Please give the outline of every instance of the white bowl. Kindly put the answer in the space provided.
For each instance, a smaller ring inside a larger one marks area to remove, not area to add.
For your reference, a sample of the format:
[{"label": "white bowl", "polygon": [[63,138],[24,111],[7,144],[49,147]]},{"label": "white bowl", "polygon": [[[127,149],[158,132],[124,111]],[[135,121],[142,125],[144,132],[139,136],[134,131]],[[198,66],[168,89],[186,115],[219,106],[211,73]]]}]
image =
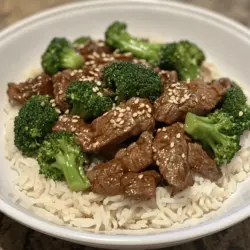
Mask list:
[{"label": "white bowl", "polygon": [[[18,81],[24,77],[23,72],[40,65],[40,56],[50,39],[55,36],[65,36],[73,38],[83,34],[89,34],[95,38],[102,37],[104,31],[108,24],[115,20],[125,20],[129,25],[130,31],[140,36],[166,41],[185,39],[189,39],[197,43],[220,68],[227,75],[241,83],[247,88],[250,83],[250,32],[242,26],[226,18],[202,9],[183,4],[168,2],[147,0],[125,0],[113,1],[107,0],[103,1],[92,1],[72,4],[46,11],[28,18],[8,28],[0,33],[0,72],[1,92],[0,119],[4,120],[3,104],[6,88],[6,83],[10,81]],[[245,219],[250,215],[250,179],[239,185],[236,192],[225,205],[228,210],[196,226],[153,235],[107,235],[75,231],[67,228],[55,225],[35,216],[20,206],[13,203],[9,195],[14,192],[8,161],[4,157],[4,142],[3,138],[4,130],[3,122],[1,128],[2,139],[0,145],[0,210],[7,215],[20,222],[36,230],[62,239],[93,246],[122,249],[131,247],[135,249],[156,248],[178,244],[217,232]]]}]

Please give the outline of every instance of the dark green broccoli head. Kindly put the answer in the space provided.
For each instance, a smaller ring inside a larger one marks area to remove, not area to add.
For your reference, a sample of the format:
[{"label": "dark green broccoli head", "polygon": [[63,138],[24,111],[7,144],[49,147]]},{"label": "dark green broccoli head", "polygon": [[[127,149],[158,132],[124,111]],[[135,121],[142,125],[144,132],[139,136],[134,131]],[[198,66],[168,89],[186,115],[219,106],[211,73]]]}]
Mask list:
[{"label": "dark green broccoli head", "polygon": [[113,107],[113,103],[112,98],[103,94],[101,89],[93,82],[85,81],[73,81],[68,87],[66,91],[66,97],[68,102],[72,105],[71,114],[78,115],[85,120],[88,121],[100,116],[109,110]]},{"label": "dark green broccoli head", "polygon": [[221,110],[234,118],[236,123],[239,124],[242,128],[242,133],[246,130],[250,130],[250,108],[248,104],[246,103],[247,99],[241,87],[235,85],[229,89],[222,102]]},{"label": "dark green broccoli head", "polygon": [[[204,148],[211,148],[214,154],[215,162],[216,160],[217,165],[221,165],[225,163],[229,163],[237,152],[240,150],[240,142],[238,132],[235,125],[233,120],[228,116],[223,114],[219,115],[218,113],[214,116],[204,117],[198,116],[191,113],[187,113],[185,121],[185,131],[194,139],[200,141]],[[235,131],[236,135],[232,133],[232,130]]]},{"label": "dark green broccoli head", "polygon": [[162,92],[162,83],[160,78],[157,73],[150,69],[142,65],[129,62],[114,62],[105,68],[103,76],[105,86],[115,91],[118,97],[119,101],[124,100],[130,99],[132,97],[136,97],[147,98],[153,101],[159,97]]},{"label": "dark green broccoli head", "polygon": [[88,36],[82,36],[84,37],[80,37],[75,40],[74,39],[73,46],[75,47],[86,44],[86,43],[90,41],[92,39]]},{"label": "dark green broccoli head", "polygon": [[124,23],[116,21],[117,22],[112,23],[107,29],[105,33],[105,40],[106,44],[115,49],[117,49],[121,51],[122,52],[131,52],[134,56],[138,58],[147,60],[150,63],[154,65],[158,65],[159,60],[158,56],[161,46],[160,44],[155,44],[147,42],[142,39],[138,39],[127,32],[127,25]]},{"label": "dark green broccoli head", "polygon": [[48,96],[37,95],[32,97],[27,101],[24,104],[21,108],[14,122],[14,142],[16,146],[24,155],[28,156],[32,156],[36,155],[37,151],[45,137],[51,130],[53,125],[57,120],[59,115],[51,105],[50,101],[50,97]]},{"label": "dark green broccoli head", "polygon": [[38,161],[40,168],[40,174],[44,175],[46,178],[55,180],[56,181],[61,181],[66,180],[69,187],[72,191],[82,191],[87,189],[90,185],[89,181],[85,173],[84,169],[89,163],[87,155],[83,153],[81,148],[76,142],[74,135],[67,132],[57,132],[48,135],[41,146],[38,153]]},{"label": "dark green broccoli head", "polygon": [[54,38],[50,43],[46,50],[42,56],[42,66],[45,72],[48,74],[52,75],[64,69],[77,69],[81,68],[84,64],[84,58],[78,53],[76,51],[72,45],[67,39],[63,38]]},{"label": "dark green broccoli head", "polygon": [[194,44],[188,41],[179,41],[181,42],[167,44],[161,48],[160,55],[160,68],[167,70],[175,70],[178,74],[179,80],[185,80],[194,79],[199,77],[200,71],[200,67],[201,63],[205,60],[205,56],[201,49]]}]

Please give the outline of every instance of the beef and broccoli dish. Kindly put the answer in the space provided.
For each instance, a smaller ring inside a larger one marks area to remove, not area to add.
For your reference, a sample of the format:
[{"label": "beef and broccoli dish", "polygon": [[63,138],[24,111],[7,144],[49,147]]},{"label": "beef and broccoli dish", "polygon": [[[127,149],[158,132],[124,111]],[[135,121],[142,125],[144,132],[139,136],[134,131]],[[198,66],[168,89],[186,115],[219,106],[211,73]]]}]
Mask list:
[{"label": "beef and broccoli dish", "polygon": [[[76,192],[87,191],[106,196],[123,195],[133,200],[148,200],[155,197],[157,187],[171,187],[173,197],[194,184],[194,176],[198,175],[215,183],[222,177],[221,165],[230,163],[236,154],[241,148],[240,139],[245,130],[250,130],[250,108],[247,103],[247,99],[241,87],[228,78],[207,79],[203,76],[202,68],[206,58],[205,52],[194,43],[186,40],[167,43],[153,43],[146,39],[138,38],[129,32],[125,23],[116,21],[105,30],[105,40],[95,40],[88,36],[83,36],[71,41],[65,38],[53,38],[41,57],[42,73],[33,78],[20,83],[9,83],[7,92],[10,104],[21,108],[14,121],[14,143],[23,156],[36,159],[39,165],[41,175],[56,182],[65,182],[70,190]],[[100,159],[97,164],[94,159]]]}]

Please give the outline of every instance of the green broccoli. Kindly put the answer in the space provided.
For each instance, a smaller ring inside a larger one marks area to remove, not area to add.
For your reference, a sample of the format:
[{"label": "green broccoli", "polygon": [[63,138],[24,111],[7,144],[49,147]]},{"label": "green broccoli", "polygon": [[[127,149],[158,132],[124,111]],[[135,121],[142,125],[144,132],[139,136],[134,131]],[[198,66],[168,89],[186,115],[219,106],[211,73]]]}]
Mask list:
[{"label": "green broccoli", "polygon": [[70,133],[66,132],[57,132],[48,135],[41,146],[38,153],[38,161],[40,168],[40,174],[44,175],[46,178],[55,180],[56,181],[61,181],[66,180],[69,187],[73,191],[81,191],[85,190],[90,187],[90,183],[86,175],[84,170],[84,166],[88,166],[89,162],[87,155],[83,153],[81,147],[76,142],[74,135]]},{"label": "green broccoli", "polygon": [[86,121],[88,121],[100,116],[109,110],[113,107],[113,102],[111,97],[104,95],[98,86],[94,82],[84,81],[75,81],[70,83],[66,91],[66,97],[68,102],[72,105],[71,114],[78,115]]},{"label": "green broccoli", "polygon": [[160,63],[159,65],[161,69],[174,70],[178,73],[179,80],[183,80],[194,79],[199,77],[200,71],[200,66],[205,59],[204,53],[194,44],[188,41],[179,41],[181,42],[170,43],[163,46],[160,52]]},{"label": "green broccoli", "polygon": [[190,113],[186,114],[185,125],[185,131],[194,139],[200,141],[204,148],[211,148],[214,154],[215,160],[218,166],[231,161],[234,156],[240,149],[240,139],[237,126],[231,116],[221,112],[220,114],[219,112],[214,115],[212,114],[207,117],[203,117]]},{"label": "green broccoli", "polygon": [[126,29],[127,27],[125,23],[117,22],[113,22],[108,28],[105,33],[105,40],[108,45],[115,49],[118,49],[123,52],[131,52],[135,57],[147,60],[150,63],[154,66],[160,66],[161,69],[168,70],[173,70],[177,71],[180,80],[184,80],[193,79],[198,77],[200,73],[200,67],[201,63],[205,60],[205,56],[201,49],[194,44],[188,41],[182,41],[174,43],[164,44],[156,44],[145,41],[136,38],[129,34]]},{"label": "green broccoli", "polygon": [[118,98],[118,101],[130,99],[132,97],[136,97],[147,98],[153,101],[161,95],[162,91],[162,83],[160,78],[157,73],[153,71],[153,70],[142,65],[129,62],[115,62],[108,65],[104,70],[103,77],[105,86],[115,91]]},{"label": "green broccoli", "polygon": [[18,115],[15,119],[14,124],[14,142],[16,147],[26,156],[35,156],[41,144],[45,137],[51,130],[53,125],[57,120],[59,115],[56,111],[51,105],[49,96],[36,95],[32,97],[27,101],[24,104],[19,111]]},{"label": "green broccoli", "polygon": [[250,130],[250,106],[246,103],[247,99],[243,91],[239,86],[235,85],[229,89],[222,102],[221,110],[226,113],[234,117],[236,123],[241,124],[242,129],[242,133],[246,130]]},{"label": "green broccoli", "polygon": [[42,56],[42,66],[44,70],[47,74],[52,75],[63,69],[77,69],[81,68],[84,64],[84,58],[78,53],[76,51],[73,46],[67,39],[63,38],[54,38],[50,43],[46,50]]},{"label": "green broccoli", "polygon": [[75,47],[86,44],[87,42],[91,40],[92,39],[88,36],[82,36],[84,37],[80,37],[75,40],[74,39],[73,46]]},{"label": "green broccoli", "polygon": [[115,49],[119,49],[122,52],[129,52],[133,53],[133,55],[139,58],[145,59],[151,63],[155,65],[158,63],[159,56],[158,55],[162,46],[159,44],[152,44],[141,39],[138,39],[130,35],[126,30],[127,26],[125,23],[117,22],[115,22],[109,26],[105,33],[105,42],[111,47]]}]

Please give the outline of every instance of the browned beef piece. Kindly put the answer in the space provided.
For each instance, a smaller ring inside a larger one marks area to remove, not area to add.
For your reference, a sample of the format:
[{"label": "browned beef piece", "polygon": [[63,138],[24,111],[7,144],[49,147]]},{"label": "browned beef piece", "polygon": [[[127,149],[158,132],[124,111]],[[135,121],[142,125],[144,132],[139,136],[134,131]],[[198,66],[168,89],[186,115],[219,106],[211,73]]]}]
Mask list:
[{"label": "browned beef piece", "polygon": [[193,185],[193,180],[188,162],[187,163],[188,149],[188,143],[182,127],[182,124],[177,123],[169,127],[163,128],[158,131],[153,143],[154,158],[157,164],[164,179],[172,186],[179,191],[184,189],[189,186]]},{"label": "browned beef piece", "polygon": [[116,195],[121,194],[124,192],[124,188],[121,182],[121,179],[124,174],[124,171],[121,162],[117,160],[113,160],[96,166],[91,170],[87,171],[87,175],[91,183],[92,189],[92,191],[99,194],[108,195]]},{"label": "browned beef piece", "polygon": [[[138,135],[144,131],[148,131],[152,132],[154,128],[155,124],[152,113],[152,106],[147,99],[137,98],[132,98],[125,103],[122,103],[117,107],[104,114],[96,119],[90,124],[88,125],[83,122],[82,123],[83,128],[76,131],[77,138],[82,147],[85,152],[100,152],[102,149],[111,145],[115,145],[119,144],[129,138]],[[74,126],[74,122],[69,120],[70,121],[60,118],[53,128],[53,131],[68,131],[72,132],[71,126]]]},{"label": "browned beef piece", "polygon": [[150,199],[156,195],[156,187],[160,180],[160,175],[155,171],[144,171],[146,172],[138,173],[128,172],[123,175],[121,181],[124,188],[124,192],[125,196],[129,197],[136,200],[145,200]]},{"label": "browned beef piece", "polygon": [[76,48],[79,53],[86,58],[86,57],[94,52],[98,53],[98,54],[102,53],[106,53],[110,54],[112,53],[112,49],[108,46],[106,45],[104,41],[100,40],[97,41],[91,40],[86,43],[81,45],[78,45]]},{"label": "browned beef piece", "polygon": [[82,131],[86,131],[86,133],[90,133],[90,128],[89,124],[87,124],[78,116],[74,115],[64,114],[65,115],[61,115],[58,120],[54,125],[52,129],[53,132],[63,131],[70,132],[74,133],[73,132],[77,133]]},{"label": "browned beef piece", "polygon": [[188,146],[188,162],[191,168],[192,169],[196,172],[200,174],[204,177],[209,179],[212,181],[216,181],[222,177],[222,173],[221,172],[217,167],[215,161],[209,157],[207,153],[202,149],[201,145],[200,145],[196,143],[189,143]]},{"label": "browned beef piece", "polygon": [[48,95],[53,96],[53,85],[50,76],[44,73],[34,78],[31,78],[24,82],[18,83],[19,84],[13,83],[9,83],[7,92],[9,99],[9,101],[14,103],[17,104],[21,104],[21,105],[34,95],[38,95],[39,94],[44,95]]},{"label": "browned beef piece", "polygon": [[78,70],[73,70],[67,69],[54,75],[52,78],[54,88],[55,102],[61,109],[65,111],[69,108],[69,104],[66,101],[66,90],[69,84],[73,81],[77,81],[77,80],[81,81],[85,81],[87,80],[92,81],[97,79],[93,77],[87,77],[86,78],[85,73],[82,69]]},{"label": "browned beef piece", "polygon": [[169,88],[170,85],[178,82],[178,77],[176,72],[175,71],[171,71],[161,70],[158,74],[161,78],[163,85],[164,90],[168,88]]},{"label": "browned beef piece", "polygon": [[187,112],[192,112],[198,115],[203,115],[207,113],[212,110],[221,99],[227,92],[231,85],[230,81],[221,80],[215,81],[209,84],[205,84],[202,80],[194,80],[189,83],[188,82],[180,83],[175,83],[170,85],[166,88],[164,92],[156,101],[154,105],[154,109],[155,111],[154,116],[156,120],[160,122],[164,122],[168,124],[172,124],[178,121],[183,121]]},{"label": "browned beef piece", "polygon": [[153,156],[152,147],[153,137],[151,133],[147,132],[143,132],[138,140],[130,145],[129,147],[122,149],[116,154],[115,158],[121,160],[122,164],[127,171],[138,172],[142,171],[143,170],[151,164],[153,163]]},{"label": "browned beef piece", "polygon": [[78,139],[84,151],[89,152],[97,152],[101,150],[101,149],[110,145],[115,145],[120,143],[131,137],[139,134],[144,131],[153,131],[155,123],[153,118],[152,111],[152,106],[147,99],[136,98],[132,98],[125,103],[122,103],[117,107],[94,120],[91,124],[92,137],[90,141],[86,140],[86,133],[82,132],[78,134]]}]

